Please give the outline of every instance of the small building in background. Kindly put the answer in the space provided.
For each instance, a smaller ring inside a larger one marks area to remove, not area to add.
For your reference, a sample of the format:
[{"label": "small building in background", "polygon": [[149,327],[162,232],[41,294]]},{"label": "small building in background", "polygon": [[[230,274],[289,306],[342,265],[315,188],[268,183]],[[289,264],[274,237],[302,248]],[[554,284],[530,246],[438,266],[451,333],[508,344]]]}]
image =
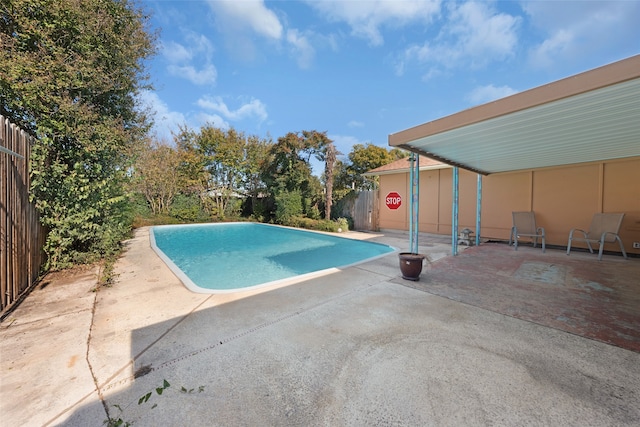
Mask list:
[{"label": "small building in background", "polygon": [[[566,246],[571,228],[588,229],[594,213],[625,213],[619,234],[628,253],[640,254],[640,111],[640,54],[614,63],[513,95],[389,135],[389,145],[419,154],[419,202],[418,231],[452,235],[452,224],[454,171],[459,171],[458,202],[458,234],[463,228],[476,229],[477,200],[481,198],[480,235],[483,239],[509,240],[513,211],[534,211],[538,225],[545,228],[547,245]],[[378,229],[410,230],[409,201],[411,197],[410,160],[402,159],[366,173],[379,176]],[[619,251],[617,244],[607,244],[604,250]],[[479,176],[482,191],[478,193]]]},{"label": "small building in background", "polygon": [[[538,225],[545,227],[548,245],[566,246],[569,232],[573,227],[588,228],[593,214],[597,212],[624,212],[625,216],[620,232],[626,252],[640,254],[640,250],[632,248],[632,242],[640,240],[640,157],[491,174],[482,177],[481,238],[507,241],[512,227],[512,211],[535,211]],[[420,174],[419,187],[419,232],[450,235],[452,220],[452,166],[421,156],[419,163]],[[410,196],[409,159],[405,158],[372,170],[366,174],[379,176],[377,228],[381,229],[409,231],[409,200]],[[475,229],[476,213],[477,173],[461,169],[459,180],[459,229],[468,228]],[[399,207],[392,209],[386,205],[386,195],[396,192],[401,196],[402,201]],[[617,251],[617,244],[608,244],[604,249]]]}]

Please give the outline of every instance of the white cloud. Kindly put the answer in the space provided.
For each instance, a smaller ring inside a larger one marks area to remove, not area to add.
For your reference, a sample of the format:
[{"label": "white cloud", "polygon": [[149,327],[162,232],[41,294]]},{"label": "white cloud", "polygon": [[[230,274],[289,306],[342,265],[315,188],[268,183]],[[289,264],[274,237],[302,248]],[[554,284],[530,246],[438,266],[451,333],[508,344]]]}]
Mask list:
[{"label": "white cloud", "polygon": [[220,115],[214,114],[209,114],[202,112],[195,115],[197,120],[202,126],[207,125],[211,125],[217,128],[226,130],[231,127],[228,121],[224,120]]},{"label": "white cloud", "polygon": [[181,66],[173,65],[169,65],[168,68],[169,73],[175,76],[184,78],[197,85],[215,84],[217,77],[217,73],[216,69],[213,65],[209,64],[202,69],[198,70],[190,65]]},{"label": "white cloud", "polygon": [[298,66],[301,68],[309,68],[315,55],[315,50],[311,45],[307,37],[303,35],[296,29],[287,30],[287,41],[291,46],[293,52],[297,59]]},{"label": "white cloud", "polygon": [[257,34],[270,39],[278,40],[282,38],[283,31],[283,27],[275,13],[266,7],[263,0],[209,0],[209,4],[217,16],[216,22],[223,31],[234,30],[243,30],[248,28]]},{"label": "white cloud", "polygon": [[187,31],[185,37],[186,40],[189,44],[190,50],[195,53],[199,56],[203,57],[206,61],[210,61],[213,55],[214,47],[211,41],[203,34],[199,34],[191,31]]},{"label": "white cloud", "polygon": [[235,110],[231,110],[226,104],[221,97],[203,97],[197,101],[197,105],[204,109],[213,111],[220,114],[224,118],[231,121],[237,121],[255,117],[260,123],[267,119],[268,115],[266,111],[266,106],[260,101],[256,99],[252,99]]},{"label": "white cloud", "polygon": [[168,72],[172,75],[189,80],[193,84],[198,85],[215,84],[217,79],[217,71],[211,60],[213,55],[214,47],[207,37],[203,35],[188,31],[185,35],[185,40],[186,44],[182,44],[175,41],[167,41],[162,43],[161,51],[164,57],[169,63],[167,67]]},{"label": "white cloud", "polygon": [[518,40],[516,31],[521,18],[502,13],[495,13],[488,4],[468,2],[463,4],[453,11],[451,18],[452,23],[450,31],[452,36],[457,39],[454,50],[467,57],[473,58],[472,62],[482,64],[491,60],[501,60],[512,55]]},{"label": "white cloud", "polygon": [[350,127],[355,128],[359,128],[364,127],[364,123],[359,121],[353,120],[348,123],[349,128]]},{"label": "white cloud", "polygon": [[193,55],[186,47],[174,41],[168,41],[161,44],[161,49],[162,54],[169,62],[174,63],[179,63],[188,61],[192,59]]},{"label": "white cloud", "polygon": [[154,115],[154,125],[152,130],[158,139],[169,142],[173,140],[172,132],[177,132],[179,126],[188,123],[185,117],[181,112],[171,111],[166,103],[160,99],[156,92],[146,90],[139,93],[139,98],[142,108],[149,109]]},{"label": "white cloud", "polygon": [[154,117],[154,123],[152,132],[158,140],[170,143],[173,142],[173,134],[178,132],[180,126],[188,126],[189,128],[196,129],[207,124],[223,129],[231,128],[229,122],[219,114],[212,114],[202,111],[192,113],[187,116],[179,112],[171,111],[168,105],[160,98],[156,92],[144,90],[140,92],[139,99],[141,104],[141,108],[150,110]]},{"label": "white cloud", "polygon": [[277,15],[265,5],[263,0],[207,0],[210,8],[213,12],[215,17],[215,27],[221,33],[223,42],[228,52],[237,59],[248,62],[252,62],[262,55],[262,50],[257,46],[261,39],[278,45],[282,40],[284,32],[284,28]]},{"label": "white cloud", "polygon": [[606,53],[610,46],[626,47],[630,54],[637,53],[640,28],[637,21],[640,14],[640,1],[600,1],[578,2],[552,2],[526,1],[521,5],[530,18],[532,26],[543,33],[543,39],[535,44],[528,53],[531,65],[539,67],[550,67],[559,61],[572,62],[580,58],[593,56],[600,53]]},{"label": "white cloud", "polygon": [[570,55],[570,51],[574,46],[575,40],[575,36],[573,32],[565,30],[557,30],[551,37],[546,39],[542,43],[531,49],[529,59],[532,64],[538,67],[547,68],[552,66],[555,58],[562,56],[566,57]]},{"label": "white cloud", "polygon": [[429,23],[440,11],[441,0],[417,0],[413,1],[405,0],[401,1],[395,0],[341,1],[334,1],[330,0],[320,1],[315,0],[306,2],[312,7],[324,15],[330,20],[336,22],[344,22],[351,27],[351,32],[355,36],[367,39],[372,46],[379,46],[385,42],[380,28],[384,26],[398,28],[413,23]]},{"label": "white cloud", "polygon": [[477,105],[485,103],[509,96],[513,94],[517,93],[517,91],[508,86],[503,86],[497,87],[492,84],[488,84],[490,85],[481,86],[474,89],[467,97],[467,98],[473,105]]},{"label": "white cloud", "polygon": [[488,62],[503,60],[513,55],[518,43],[517,31],[520,24],[521,18],[504,13],[499,13],[488,3],[469,2],[460,4],[451,4],[448,9],[447,22],[442,27],[440,34],[432,41],[410,46],[403,52],[395,67],[397,75],[402,75],[410,64],[416,63],[432,67],[424,76],[431,76],[439,74],[441,68],[449,69],[470,66],[475,68],[485,66]]}]

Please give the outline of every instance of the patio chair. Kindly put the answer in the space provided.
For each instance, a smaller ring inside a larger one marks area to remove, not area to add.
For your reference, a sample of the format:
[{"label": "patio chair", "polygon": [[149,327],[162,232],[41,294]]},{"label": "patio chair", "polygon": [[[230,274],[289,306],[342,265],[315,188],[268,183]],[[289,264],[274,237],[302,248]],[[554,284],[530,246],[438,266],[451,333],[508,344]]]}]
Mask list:
[{"label": "patio chair", "polygon": [[522,237],[533,239],[533,246],[536,247],[537,245],[538,238],[541,238],[542,252],[544,253],[546,248],[545,231],[543,227],[537,227],[536,224],[535,214],[532,210],[528,212],[512,212],[513,219],[513,223],[509,240],[509,246],[513,241],[516,251],[518,247],[518,239]]},{"label": "patio chair", "polygon": [[[572,229],[569,234],[567,249],[567,255],[570,255],[571,246],[573,241],[587,242],[586,243],[590,252],[593,253],[592,243],[599,243],[599,249],[598,260],[602,260],[603,251],[605,243],[612,243],[616,241],[619,243],[621,251],[625,259],[628,258],[623,245],[622,241],[618,235],[621,224],[624,217],[624,213],[598,213],[593,216],[591,224],[588,231],[576,228]],[[575,232],[579,232],[583,235],[578,237],[573,236]]]}]

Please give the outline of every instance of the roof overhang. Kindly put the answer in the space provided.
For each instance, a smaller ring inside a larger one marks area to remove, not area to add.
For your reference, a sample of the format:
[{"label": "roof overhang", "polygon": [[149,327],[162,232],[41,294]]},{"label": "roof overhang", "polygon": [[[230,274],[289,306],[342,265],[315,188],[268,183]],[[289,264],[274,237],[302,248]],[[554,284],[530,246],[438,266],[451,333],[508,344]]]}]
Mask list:
[{"label": "roof overhang", "polygon": [[598,161],[640,156],[640,54],[627,59],[504,98],[393,134],[389,135],[389,145],[402,148],[448,164],[484,174]]},{"label": "roof overhang", "polygon": [[[372,176],[391,175],[401,173],[406,173],[410,172],[410,167],[405,167],[403,168],[399,168],[391,170],[381,171],[370,171],[360,174],[363,176],[368,176],[368,177]],[[423,171],[441,169],[445,169],[453,167],[448,164],[438,164],[440,165],[419,166],[419,171]]]}]

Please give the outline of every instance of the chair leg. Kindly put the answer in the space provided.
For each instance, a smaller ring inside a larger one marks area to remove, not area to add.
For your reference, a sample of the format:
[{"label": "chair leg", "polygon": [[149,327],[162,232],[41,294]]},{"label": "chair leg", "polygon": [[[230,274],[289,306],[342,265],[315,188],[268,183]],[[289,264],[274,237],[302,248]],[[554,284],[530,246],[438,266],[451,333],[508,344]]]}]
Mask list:
[{"label": "chair leg", "polygon": [[567,246],[567,250],[566,254],[569,255],[570,255],[570,253],[572,242],[572,232],[569,237]]},{"label": "chair leg", "polygon": [[598,260],[601,261],[603,253],[604,246],[604,242],[602,241],[600,241],[600,244],[598,256]]},{"label": "chair leg", "polygon": [[[591,254],[595,253],[593,251],[593,249],[589,241],[586,241],[588,248]],[[602,248],[602,245],[601,246]]]},{"label": "chair leg", "polygon": [[615,237],[618,242],[623,255],[625,259],[628,259],[628,257],[626,253],[622,242],[620,238],[616,235]]},{"label": "chair leg", "polygon": [[544,235],[541,239],[542,243],[542,252],[545,253],[546,245],[545,238]]},{"label": "chair leg", "polygon": [[512,227],[512,234],[514,245],[515,250],[517,251],[518,247],[518,238],[517,229],[516,227]]}]

